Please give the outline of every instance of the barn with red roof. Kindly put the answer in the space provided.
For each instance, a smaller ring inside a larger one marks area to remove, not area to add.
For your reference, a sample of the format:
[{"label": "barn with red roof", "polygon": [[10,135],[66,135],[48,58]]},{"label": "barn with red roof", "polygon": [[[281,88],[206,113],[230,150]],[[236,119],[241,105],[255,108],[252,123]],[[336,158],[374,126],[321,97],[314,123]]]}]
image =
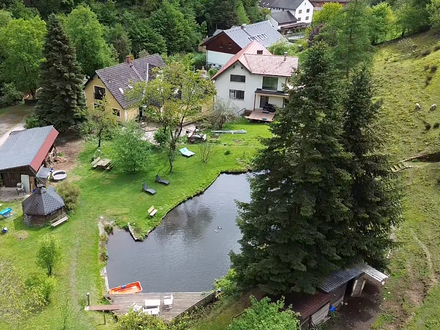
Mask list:
[{"label": "barn with red roof", "polygon": [[0,178],[3,186],[8,187],[17,187],[17,184],[22,183],[26,191],[29,192],[36,188],[36,179],[38,171],[43,165],[47,165],[53,157],[55,152],[54,145],[56,139],[59,133],[53,126],[41,127],[12,132],[0,148]]}]

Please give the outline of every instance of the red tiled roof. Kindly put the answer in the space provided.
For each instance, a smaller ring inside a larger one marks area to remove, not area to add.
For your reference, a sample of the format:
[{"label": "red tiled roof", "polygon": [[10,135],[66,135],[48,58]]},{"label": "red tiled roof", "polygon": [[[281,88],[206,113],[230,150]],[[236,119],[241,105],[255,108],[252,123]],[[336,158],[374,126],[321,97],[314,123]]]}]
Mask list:
[{"label": "red tiled roof", "polygon": [[38,151],[36,155],[30,164],[31,167],[36,171],[38,171],[46,156],[50,150],[56,139],[59,133],[53,126],[51,131]]},{"label": "red tiled roof", "polygon": [[[290,77],[297,68],[298,66],[298,58],[296,57],[272,55],[267,49],[256,41],[254,41],[244,48],[228,61],[212,78],[214,80],[230,67],[237,62],[240,62],[251,73],[259,75],[266,75]],[[257,54],[257,50],[261,50],[263,54]]]}]

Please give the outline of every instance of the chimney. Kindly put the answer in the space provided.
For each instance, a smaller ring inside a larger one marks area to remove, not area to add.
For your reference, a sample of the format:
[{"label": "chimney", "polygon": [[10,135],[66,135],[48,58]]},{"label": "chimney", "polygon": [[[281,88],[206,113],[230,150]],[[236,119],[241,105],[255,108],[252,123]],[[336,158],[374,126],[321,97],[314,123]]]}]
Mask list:
[{"label": "chimney", "polygon": [[284,53],[284,61],[286,61],[287,55],[289,53],[285,52]]},{"label": "chimney", "polygon": [[127,64],[131,63],[131,57],[132,56],[128,55],[126,57],[126,63],[129,63]]},{"label": "chimney", "polygon": [[45,193],[46,191],[45,185],[41,184],[38,184],[35,193],[40,194]]},{"label": "chimney", "polygon": [[241,29],[245,30],[246,28],[246,24],[242,24],[241,27]]}]

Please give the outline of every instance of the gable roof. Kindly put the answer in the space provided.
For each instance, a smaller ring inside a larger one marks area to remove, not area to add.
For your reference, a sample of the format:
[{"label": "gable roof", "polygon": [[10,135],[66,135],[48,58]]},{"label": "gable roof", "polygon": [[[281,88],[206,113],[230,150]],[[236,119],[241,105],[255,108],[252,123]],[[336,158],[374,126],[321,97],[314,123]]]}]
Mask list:
[{"label": "gable roof", "polygon": [[209,43],[220,35],[225,34],[240,47],[243,48],[253,41],[259,41],[263,46],[268,47],[276,42],[285,39],[271,24],[268,20],[264,21],[248,25],[244,24],[241,26],[235,26],[227,30],[220,31],[216,31],[214,35],[206,40],[202,45],[205,45]]},{"label": "gable roof", "polygon": [[271,13],[272,18],[280,24],[296,23],[297,21],[296,17],[289,11],[278,11],[280,12],[275,12]]},{"label": "gable roof", "polygon": [[45,216],[64,207],[65,205],[64,201],[55,191],[54,187],[50,186],[47,190],[45,187],[38,187],[35,192],[29,197],[22,202],[23,213],[27,215],[40,215]]},{"label": "gable roof", "polygon": [[41,127],[11,132],[9,136],[0,148],[0,170],[20,167],[25,166],[29,166],[36,172],[40,167],[47,154],[50,150],[56,139],[59,133],[53,126],[48,126],[44,127]]},{"label": "gable roof", "polygon": [[260,6],[266,8],[278,8],[291,10],[295,10],[301,5],[304,0],[261,0],[260,2]]},{"label": "gable roof", "polygon": [[125,62],[117,65],[101,69],[96,71],[97,76],[98,76],[110,92],[123,109],[129,109],[133,102],[127,101],[124,95],[126,90],[131,88],[137,83],[145,80],[148,75],[149,80],[153,79],[151,70],[156,67],[162,67],[166,65],[159,54],[149,55],[149,56],[133,60],[129,63]]},{"label": "gable roof", "polygon": [[[298,66],[298,58],[296,57],[272,55],[268,50],[256,41],[254,41],[239,52],[233,57],[213,76],[212,81],[217,78],[230,67],[239,61],[247,70],[253,74],[262,75],[280,76],[285,77],[290,77],[294,71]],[[257,54],[258,49],[262,51],[262,54]]]}]

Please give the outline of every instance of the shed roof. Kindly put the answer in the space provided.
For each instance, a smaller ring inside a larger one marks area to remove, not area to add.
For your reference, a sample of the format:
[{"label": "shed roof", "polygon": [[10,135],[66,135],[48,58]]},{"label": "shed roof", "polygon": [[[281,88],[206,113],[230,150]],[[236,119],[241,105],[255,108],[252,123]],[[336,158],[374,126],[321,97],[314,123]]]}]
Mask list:
[{"label": "shed roof", "polygon": [[45,216],[64,207],[65,204],[62,198],[55,191],[54,187],[50,186],[48,189],[41,187],[37,188],[35,192],[31,196],[24,200],[22,204],[23,208],[23,213],[27,215],[38,215]]},{"label": "shed roof", "polygon": [[356,265],[355,268],[363,272],[364,273],[373,280],[378,282],[382,284],[388,277],[387,275],[364,263],[360,263]]},{"label": "shed roof", "polygon": [[[256,41],[253,41],[228,61],[212,78],[214,80],[229,68],[237,62],[240,62],[251,74],[264,75],[290,77],[294,71],[298,66],[298,58],[296,57],[272,55],[266,48]],[[257,54],[257,51],[261,51],[263,54]]]},{"label": "shed roof", "polygon": [[130,90],[133,86],[135,84],[145,80],[147,76],[152,80],[152,69],[156,67],[162,67],[166,65],[159,54],[149,55],[149,56],[133,60],[129,63],[125,62],[117,65],[98,70],[95,72],[113,96],[123,109],[128,109],[133,103],[125,98],[125,93],[127,89]]},{"label": "shed roof", "polygon": [[275,12],[271,13],[272,18],[280,24],[280,25],[285,24],[296,23],[297,21],[296,17],[289,11],[278,11],[280,12]]},{"label": "shed roof", "polygon": [[283,9],[296,10],[301,4],[304,0],[263,0],[261,1],[260,2],[260,6],[266,8],[279,8]]},{"label": "shed roof", "polygon": [[284,40],[284,38],[272,25],[268,20],[248,25],[244,24],[241,26],[235,26],[229,29],[221,31],[216,31],[213,36],[207,39],[202,45],[206,45],[220,35],[225,34],[240,47],[243,48],[252,42],[257,41],[265,47],[268,47],[273,44],[281,40]]},{"label": "shed roof", "polygon": [[52,126],[47,126],[45,127],[41,127],[12,132],[0,148],[0,170],[8,169],[26,166],[30,166],[34,171],[38,171],[42,163],[55,141],[58,135],[58,131]]},{"label": "shed roof", "polygon": [[327,304],[331,300],[332,294],[328,293],[324,293],[318,290],[314,295],[303,295],[293,300],[292,307],[293,311],[299,313],[301,321],[308,318],[318,310]]},{"label": "shed roof", "polygon": [[342,285],[346,283],[352,279],[363,273],[363,271],[359,269],[355,268],[349,268],[343,270],[337,271],[329,275],[322,283],[318,288],[327,293],[331,292],[332,291]]}]

